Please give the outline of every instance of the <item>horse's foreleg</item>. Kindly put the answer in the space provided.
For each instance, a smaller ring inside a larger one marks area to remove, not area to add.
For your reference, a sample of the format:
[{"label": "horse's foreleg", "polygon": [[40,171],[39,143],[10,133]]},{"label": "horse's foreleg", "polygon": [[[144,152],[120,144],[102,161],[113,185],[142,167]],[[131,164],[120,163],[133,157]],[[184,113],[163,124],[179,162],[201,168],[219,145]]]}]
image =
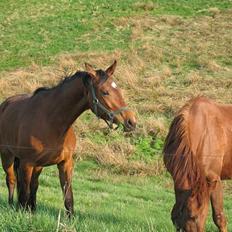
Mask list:
[{"label": "horse's foreleg", "polygon": [[10,205],[13,205],[13,199],[15,184],[16,179],[15,177],[13,165],[14,163],[14,156],[2,155],[2,165],[4,170],[6,174],[6,182],[8,189],[8,201]]},{"label": "horse's foreleg", "polygon": [[73,196],[71,183],[72,179],[73,165],[73,161],[71,157],[69,160],[61,162],[62,163],[58,164],[59,174],[60,182],[64,197],[64,201],[65,207],[67,211],[68,216],[70,217],[72,216],[74,212],[73,203]]},{"label": "horse's foreleg", "polygon": [[41,167],[34,167],[33,169],[31,181],[30,186],[30,195],[28,205],[32,211],[35,211],[36,209],[36,194],[38,189],[39,183],[38,178],[39,180],[39,176],[43,168]]},{"label": "horse's foreleg", "polygon": [[18,171],[18,178],[19,182],[18,191],[18,203],[19,207],[26,208],[27,208],[29,202],[30,192],[30,185],[33,169],[33,167],[20,161],[20,163]]},{"label": "horse's foreleg", "polygon": [[215,184],[214,182],[214,187],[212,191],[211,192],[211,200],[213,216],[213,219],[215,223],[219,229],[220,232],[227,232],[227,225],[226,218],[223,211],[223,191],[222,184],[221,180],[217,180]]}]

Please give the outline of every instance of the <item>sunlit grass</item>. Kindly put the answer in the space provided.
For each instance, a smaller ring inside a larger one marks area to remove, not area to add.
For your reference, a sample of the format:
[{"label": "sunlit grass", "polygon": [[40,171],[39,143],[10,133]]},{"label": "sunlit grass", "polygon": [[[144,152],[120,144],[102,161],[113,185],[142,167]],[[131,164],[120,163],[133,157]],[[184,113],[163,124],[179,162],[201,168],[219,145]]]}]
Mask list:
[{"label": "sunlit grass", "polygon": [[[85,112],[74,125],[77,136],[77,151],[76,158],[82,162],[76,167],[73,181],[76,213],[73,221],[68,221],[65,216],[56,167],[46,168],[40,179],[40,186],[38,194],[38,209],[35,215],[14,211],[7,206],[7,193],[3,173],[1,169],[0,210],[0,231],[137,231],[173,231],[170,214],[174,199],[171,180],[165,173],[161,154],[163,143],[169,124],[177,110],[191,97],[203,94],[219,102],[232,103],[231,95],[232,81],[232,55],[231,13],[232,1],[216,0],[188,1],[184,0],[176,1],[163,0],[151,1],[108,1],[104,0],[64,1],[47,0],[39,1],[12,1],[1,0],[0,5],[0,102],[9,96],[20,93],[30,93],[40,86],[52,86],[58,83],[65,74],[83,69],[86,61],[98,68],[106,68],[114,59],[118,59],[118,66],[114,75],[118,85],[123,88],[128,106],[136,112],[138,120],[137,130],[132,134],[124,134],[121,129],[114,131],[109,131],[104,123],[100,121],[90,112]],[[232,212],[231,185],[226,185],[225,209],[229,220],[229,231],[232,230],[232,222],[230,218]],[[207,231],[216,231],[211,218],[207,225]]]},{"label": "sunlit grass", "polygon": [[153,3],[152,1],[146,1],[142,4],[138,1],[129,0],[116,2],[103,0],[97,1],[92,1],[88,0],[82,1],[57,1],[53,0],[49,1],[12,1],[2,0],[0,3],[0,27],[1,31],[0,40],[0,70],[7,70],[30,65],[34,63],[41,65],[51,64],[55,55],[66,52],[89,51],[111,51],[117,49],[128,49],[130,45],[131,28],[129,24],[125,24],[119,27],[117,23],[120,18],[125,17],[170,14],[185,16],[189,16],[207,14],[210,7],[216,7],[219,9],[225,9],[231,7],[231,1],[221,1],[217,0],[205,1],[185,1],[187,0],[176,1],[158,0]]},{"label": "sunlit grass", "polygon": [[[7,204],[7,194],[6,187],[1,181],[0,216],[1,221],[0,230],[3,231],[81,231],[100,231],[116,231],[151,231],[168,232],[175,231],[170,219],[170,212],[173,205],[174,197],[171,179],[163,175],[155,177],[128,176],[111,174],[108,170],[101,169],[98,165],[92,162],[81,162],[76,165],[73,180],[73,186],[75,205],[75,216],[73,220],[69,221],[65,215],[61,191],[59,184],[57,169],[55,167],[45,168],[40,178],[40,186],[38,191],[37,212],[33,214],[12,210]],[[226,213],[229,216],[232,212],[229,206],[232,202],[231,196],[227,194],[225,199]],[[207,227],[207,231],[216,231],[210,217]],[[229,232],[232,227],[231,221],[229,227]],[[3,175],[1,170],[1,177]]]}]

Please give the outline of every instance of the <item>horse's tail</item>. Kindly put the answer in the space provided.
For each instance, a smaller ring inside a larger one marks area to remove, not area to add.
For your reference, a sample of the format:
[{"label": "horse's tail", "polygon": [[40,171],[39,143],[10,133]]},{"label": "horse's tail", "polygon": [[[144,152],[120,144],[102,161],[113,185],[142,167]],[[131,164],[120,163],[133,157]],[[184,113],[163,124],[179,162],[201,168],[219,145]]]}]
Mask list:
[{"label": "horse's tail", "polygon": [[189,130],[189,111],[191,107],[191,101],[183,107],[174,119],[171,124],[168,135],[167,135],[163,151],[164,155],[164,163],[167,169],[173,177],[175,188],[183,189],[187,188],[187,189],[191,190],[192,194],[197,194],[199,201],[201,200],[206,191],[204,191],[207,183],[206,182],[205,174],[203,170],[202,165],[198,162],[197,158],[197,154],[194,154],[192,150],[190,145]]},{"label": "horse's tail", "polygon": [[19,178],[19,168],[20,162],[19,158],[15,157],[14,164],[14,170],[16,178],[17,184],[17,193],[19,196],[19,185],[20,187]]}]

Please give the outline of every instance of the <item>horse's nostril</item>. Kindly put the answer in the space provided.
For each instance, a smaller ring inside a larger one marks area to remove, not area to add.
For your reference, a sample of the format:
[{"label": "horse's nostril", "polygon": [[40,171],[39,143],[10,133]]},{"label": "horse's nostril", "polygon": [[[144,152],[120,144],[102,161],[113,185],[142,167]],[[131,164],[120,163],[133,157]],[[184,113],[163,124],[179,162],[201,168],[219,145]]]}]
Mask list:
[{"label": "horse's nostril", "polygon": [[130,128],[135,128],[136,126],[136,122],[132,121],[134,120],[128,119],[126,122],[127,126]]}]

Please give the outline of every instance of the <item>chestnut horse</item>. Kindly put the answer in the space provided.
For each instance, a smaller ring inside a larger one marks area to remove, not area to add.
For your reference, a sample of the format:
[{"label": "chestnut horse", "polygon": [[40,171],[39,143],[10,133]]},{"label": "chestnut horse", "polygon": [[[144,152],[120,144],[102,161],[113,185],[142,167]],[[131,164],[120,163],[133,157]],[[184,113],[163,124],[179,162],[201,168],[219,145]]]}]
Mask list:
[{"label": "chestnut horse", "polygon": [[136,120],[133,112],[128,110],[120,89],[113,80],[112,76],[116,67],[116,60],[106,71],[100,70],[94,70],[91,65],[85,64],[87,72],[77,72],[72,76],[65,79],[55,87],[51,88],[40,88],[35,91],[33,95],[16,95],[5,100],[0,106],[0,149],[3,168],[6,173],[6,182],[8,187],[9,195],[8,200],[11,205],[13,202],[13,193],[16,180],[14,172],[14,166],[15,166],[18,190],[18,205],[26,209],[36,210],[36,194],[38,187],[38,179],[43,167],[55,164],[58,166],[60,182],[64,197],[64,201],[65,207],[69,216],[73,215],[73,196],[71,184],[73,168],[73,154],[75,150],[76,140],[72,125],[75,120],[86,110],[91,109],[96,116],[105,120],[110,127],[115,123],[124,125],[125,130],[130,131],[134,129],[136,125]]},{"label": "chestnut horse", "polygon": [[211,201],[213,215],[213,219],[220,232],[227,232],[226,218],[223,211],[223,197],[222,180],[232,178],[232,105],[228,105],[218,104],[204,97],[198,97],[188,102],[178,113],[171,125],[164,147],[164,162],[167,169],[170,173],[174,181],[175,197],[176,202],[172,210],[172,220],[178,231],[182,230],[188,232],[199,232],[204,231],[205,222],[208,212],[209,201]]}]

